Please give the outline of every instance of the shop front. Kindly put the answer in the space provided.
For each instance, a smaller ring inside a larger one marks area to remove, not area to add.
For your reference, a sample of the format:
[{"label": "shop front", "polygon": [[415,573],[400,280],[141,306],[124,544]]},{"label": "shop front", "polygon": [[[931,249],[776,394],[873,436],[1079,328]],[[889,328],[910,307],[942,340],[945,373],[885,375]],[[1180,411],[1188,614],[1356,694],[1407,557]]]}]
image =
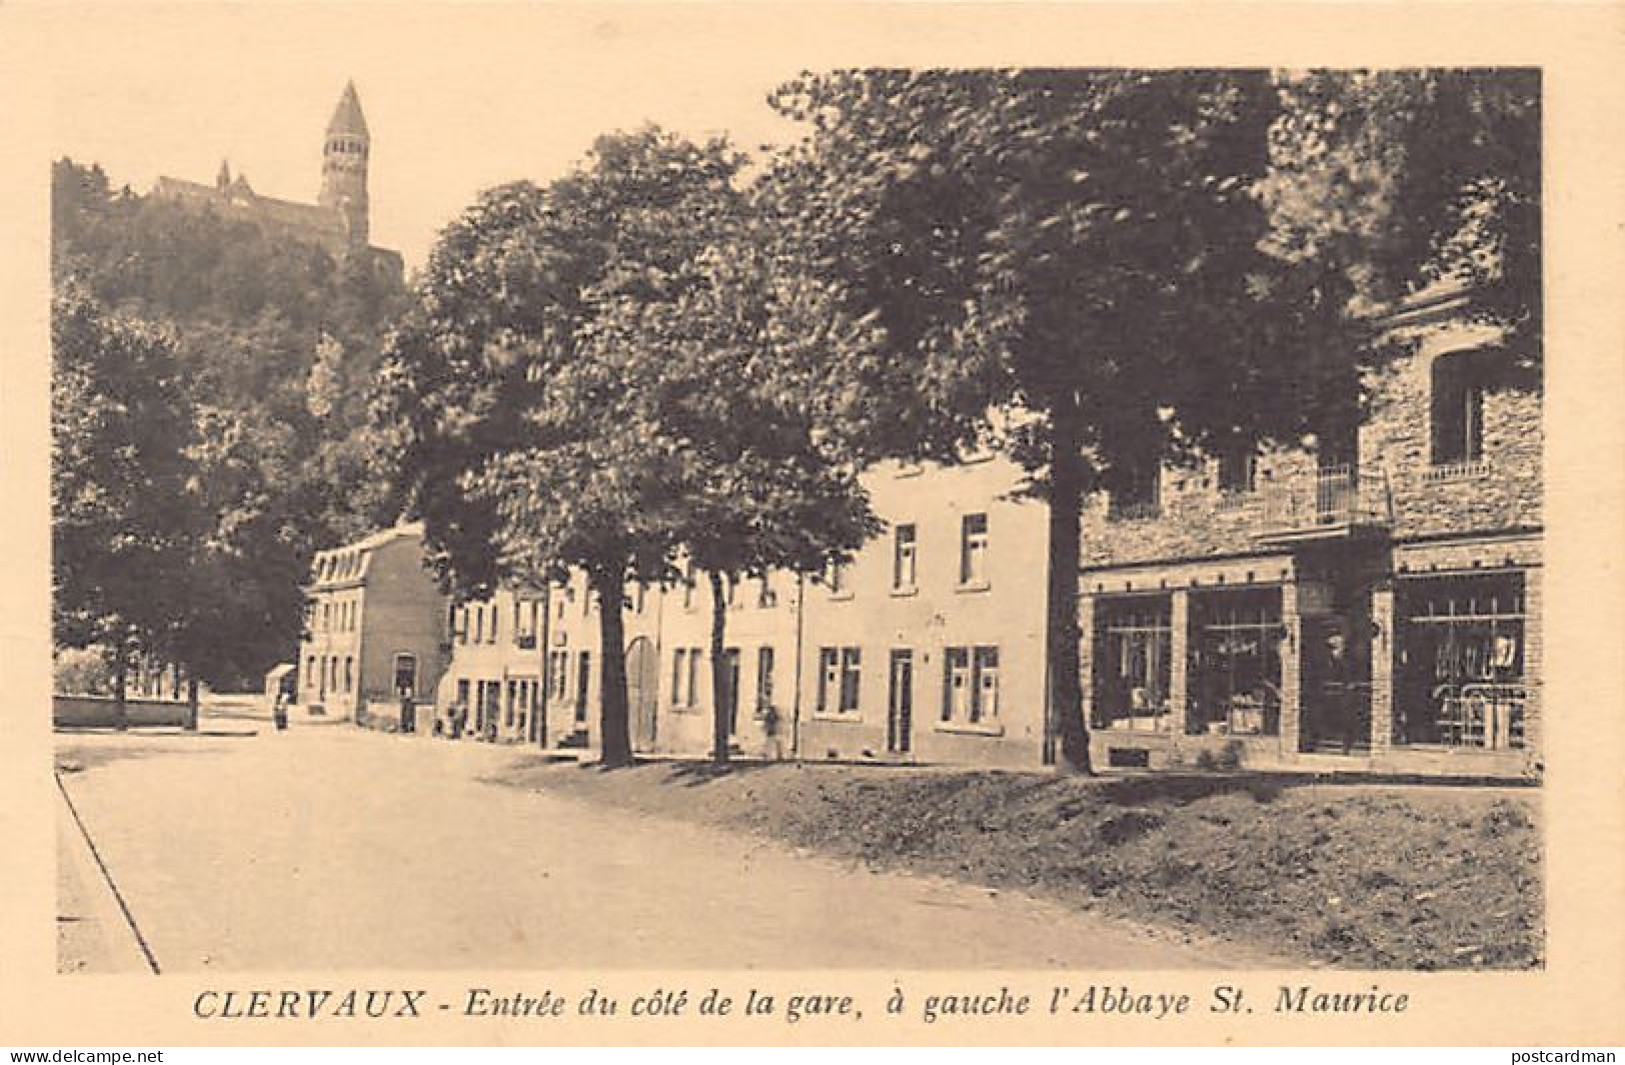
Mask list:
[{"label": "shop front", "polygon": [[1528,692],[1525,673],[1526,616],[1524,574],[1515,571],[1396,580],[1396,616],[1399,622],[1392,741],[1395,747],[1465,751],[1518,751],[1525,747]]},{"label": "shop front", "polygon": [[1282,593],[1280,587],[1262,587],[1190,594],[1190,658],[1185,728],[1186,734],[1235,737],[1276,737],[1280,735],[1282,703],[1282,648],[1287,634],[1282,618]]}]

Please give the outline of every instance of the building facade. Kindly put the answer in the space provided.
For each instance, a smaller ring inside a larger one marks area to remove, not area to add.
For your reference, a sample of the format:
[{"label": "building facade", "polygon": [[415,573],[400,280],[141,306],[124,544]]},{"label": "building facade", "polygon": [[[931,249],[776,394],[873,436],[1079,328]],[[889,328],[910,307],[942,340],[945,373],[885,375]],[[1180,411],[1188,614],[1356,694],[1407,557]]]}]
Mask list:
[{"label": "building facade", "polygon": [[1149,496],[1126,501],[1096,498],[1085,520],[1082,622],[1086,707],[1096,759],[1116,766],[1242,765],[1273,768],[1510,777],[1538,775],[1541,659],[1541,407],[1538,383],[1527,381],[1497,330],[1468,323],[1465,293],[1444,289],[1415,299],[1385,323],[1393,339],[1408,344],[1410,352],[1372,376],[1356,448],[1333,461],[1313,448],[1274,451],[1187,469],[1164,469]]},{"label": "building facade", "polygon": [[[1216,766],[1505,778],[1537,776],[1540,764],[1542,423],[1539,385],[1493,328],[1473,325],[1462,291],[1438,290],[1413,300],[1381,326],[1406,352],[1371,377],[1359,430],[1339,448],[1314,442],[1162,470],[1130,498],[1096,494],[1084,506],[1079,610],[1085,716],[1097,765],[1130,769]],[[1049,704],[1045,642],[1046,510],[1021,494],[1022,472],[996,456],[947,468],[885,464],[864,477],[884,529],[845,566],[815,578],[781,572],[725,584],[724,696],[733,752],[748,757],[1038,768],[1051,761],[1057,731]],[[470,706],[471,733],[570,749],[598,745],[600,605],[580,575],[535,594],[510,593],[451,612],[452,658],[441,704]],[[622,605],[633,749],[645,754],[703,758],[713,746],[712,593],[703,574],[670,587],[630,587]]]},{"label": "building facade", "polygon": [[355,719],[375,717],[398,722],[403,698],[424,706],[422,720],[428,720],[448,654],[447,601],[424,566],[423,529],[419,523],[394,527],[347,545],[317,553],[307,589],[306,630],[299,649],[297,702],[311,713]]},{"label": "building facade", "polygon": [[503,589],[487,599],[447,605],[448,667],[437,686],[438,729],[493,740],[526,740],[544,745],[550,741],[542,708],[543,635],[547,620],[545,594]]}]

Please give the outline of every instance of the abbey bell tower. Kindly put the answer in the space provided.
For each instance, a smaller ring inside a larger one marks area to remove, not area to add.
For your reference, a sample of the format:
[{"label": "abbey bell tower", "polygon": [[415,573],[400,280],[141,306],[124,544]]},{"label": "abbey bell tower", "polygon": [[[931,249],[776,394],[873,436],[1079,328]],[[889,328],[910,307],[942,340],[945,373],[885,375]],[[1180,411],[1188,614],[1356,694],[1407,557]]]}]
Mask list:
[{"label": "abbey bell tower", "polygon": [[370,138],[353,80],[347,84],[327,126],[323,157],[323,180],[318,202],[321,206],[340,211],[346,220],[351,248],[368,247],[369,233],[367,179]]}]

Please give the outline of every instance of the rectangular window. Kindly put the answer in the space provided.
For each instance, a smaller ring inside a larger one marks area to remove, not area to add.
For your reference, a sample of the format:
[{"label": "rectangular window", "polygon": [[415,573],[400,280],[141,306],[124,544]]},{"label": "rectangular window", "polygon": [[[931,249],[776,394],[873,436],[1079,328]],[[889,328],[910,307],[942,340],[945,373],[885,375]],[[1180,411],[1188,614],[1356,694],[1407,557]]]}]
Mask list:
[{"label": "rectangular window", "polygon": [[1445,355],[1435,359],[1432,369],[1432,461],[1435,466],[1473,462],[1483,458],[1483,439],[1484,361],[1481,352]]},{"label": "rectangular window", "polygon": [[1287,633],[1282,621],[1282,602],[1279,587],[1190,595],[1190,643],[1187,682],[1186,732],[1234,735],[1279,735],[1282,676],[1282,649]]},{"label": "rectangular window", "polygon": [[476,605],[470,608],[473,612],[474,622],[473,642],[477,644],[483,642],[484,636],[484,609],[483,605]]},{"label": "rectangular window", "polygon": [[538,602],[534,600],[525,601],[516,599],[514,603],[514,642],[522,649],[534,649],[537,645],[537,631],[539,615]]},{"label": "rectangular window", "polygon": [[996,719],[999,711],[999,653],[997,647],[976,647],[973,653],[973,671],[974,689],[970,721],[978,723]]},{"label": "rectangular window", "polygon": [[820,676],[817,697],[816,710],[820,713],[833,713],[837,705],[837,696],[840,680],[839,651],[835,648],[820,648]]},{"label": "rectangular window", "polygon": [[1171,722],[1169,696],[1171,681],[1171,598],[1165,595],[1096,601],[1092,668],[1093,694],[1093,723],[1095,729],[1165,731]]},{"label": "rectangular window", "polygon": [[1218,467],[1218,484],[1221,492],[1229,494],[1242,494],[1254,491],[1256,486],[1256,452],[1250,449],[1232,448],[1221,455]]},{"label": "rectangular window", "polygon": [[690,707],[698,705],[699,679],[699,672],[702,660],[702,652],[700,648],[690,648],[688,658],[686,684],[686,705]]},{"label": "rectangular window", "polygon": [[861,665],[861,651],[854,647],[841,648],[840,704],[839,709],[841,713],[857,713],[859,708]]},{"label": "rectangular window", "polygon": [[1128,520],[1156,517],[1160,510],[1160,468],[1153,464],[1145,468],[1121,471],[1115,477],[1110,496],[1110,517]]},{"label": "rectangular window", "polygon": [[568,700],[568,691],[569,651],[550,651],[547,684],[548,697],[556,705],[563,705]]},{"label": "rectangular window", "polygon": [[969,720],[971,688],[970,655],[968,649],[963,647],[948,647],[944,656],[944,693],[940,719],[945,722]]},{"label": "rectangular window", "polygon": [[692,562],[687,562],[684,567],[683,578],[683,608],[689,610],[694,609],[694,599],[696,584],[695,570]]},{"label": "rectangular window", "polygon": [[670,692],[670,703],[674,706],[682,706],[682,687],[686,674],[685,664],[686,653],[685,649],[677,648],[673,652]]},{"label": "rectangular window", "polygon": [[763,574],[758,580],[758,593],[757,600],[759,608],[771,608],[777,605],[777,591],[772,587],[771,574]]},{"label": "rectangular window", "polygon": [[464,678],[457,681],[456,690],[456,702],[458,706],[466,708],[469,704],[470,692],[470,683],[468,679]]},{"label": "rectangular window", "polygon": [[414,655],[402,653],[394,656],[394,692],[398,695],[408,695],[415,694],[417,679],[417,662]]},{"label": "rectangular window", "polygon": [[1393,728],[1394,743],[1512,750],[1524,746],[1526,622],[1525,575],[1519,572],[1396,580],[1397,650]]},{"label": "rectangular window", "polygon": [[944,723],[983,724],[997,719],[999,711],[999,651],[995,646],[946,647],[944,658],[944,691],[941,719]]},{"label": "rectangular window", "polygon": [[826,581],[831,595],[844,595],[849,593],[847,563],[838,561],[830,563],[826,572]]},{"label": "rectangular window", "polygon": [[756,704],[759,711],[764,711],[773,706],[775,653],[773,648],[769,646],[759,647],[756,692]]},{"label": "rectangular window", "polygon": [[343,675],[344,679],[343,690],[346,692],[353,692],[355,685],[354,671],[353,669],[354,661],[352,656],[347,656],[344,660],[344,671]]},{"label": "rectangular window", "polygon": [[494,601],[489,604],[489,629],[487,639],[488,643],[496,643],[498,639],[498,625],[500,613]]},{"label": "rectangular window", "polygon": [[965,585],[980,585],[988,582],[986,564],[989,540],[988,517],[986,513],[964,514],[961,524],[960,584]]},{"label": "rectangular window", "polygon": [[912,524],[897,525],[894,532],[893,591],[905,591],[914,589],[916,584],[917,550],[916,526]]},{"label": "rectangular window", "polygon": [[591,672],[591,652],[581,650],[578,657],[578,670],[574,720],[579,725],[585,725],[587,719]]},{"label": "rectangular window", "polygon": [[736,577],[731,574],[724,576],[723,584],[725,603],[730,608],[736,606],[738,581]]}]

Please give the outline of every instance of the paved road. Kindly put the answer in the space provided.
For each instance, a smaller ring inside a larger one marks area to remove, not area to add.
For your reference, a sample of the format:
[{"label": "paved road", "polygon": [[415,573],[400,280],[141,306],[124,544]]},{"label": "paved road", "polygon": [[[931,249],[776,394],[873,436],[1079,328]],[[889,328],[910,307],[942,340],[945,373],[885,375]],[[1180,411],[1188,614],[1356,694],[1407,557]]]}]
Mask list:
[{"label": "paved road", "polygon": [[86,767],[63,777],[69,794],[163,971],[380,968],[446,969],[637,968],[1181,968],[1235,965],[1239,960],[1153,937],[1042,901],[938,880],[877,873],[736,834],[480,782],[517,756],[515,749],[395,737],[328,725],[246,737],[134,736],[61,737],[66,754]]}]

